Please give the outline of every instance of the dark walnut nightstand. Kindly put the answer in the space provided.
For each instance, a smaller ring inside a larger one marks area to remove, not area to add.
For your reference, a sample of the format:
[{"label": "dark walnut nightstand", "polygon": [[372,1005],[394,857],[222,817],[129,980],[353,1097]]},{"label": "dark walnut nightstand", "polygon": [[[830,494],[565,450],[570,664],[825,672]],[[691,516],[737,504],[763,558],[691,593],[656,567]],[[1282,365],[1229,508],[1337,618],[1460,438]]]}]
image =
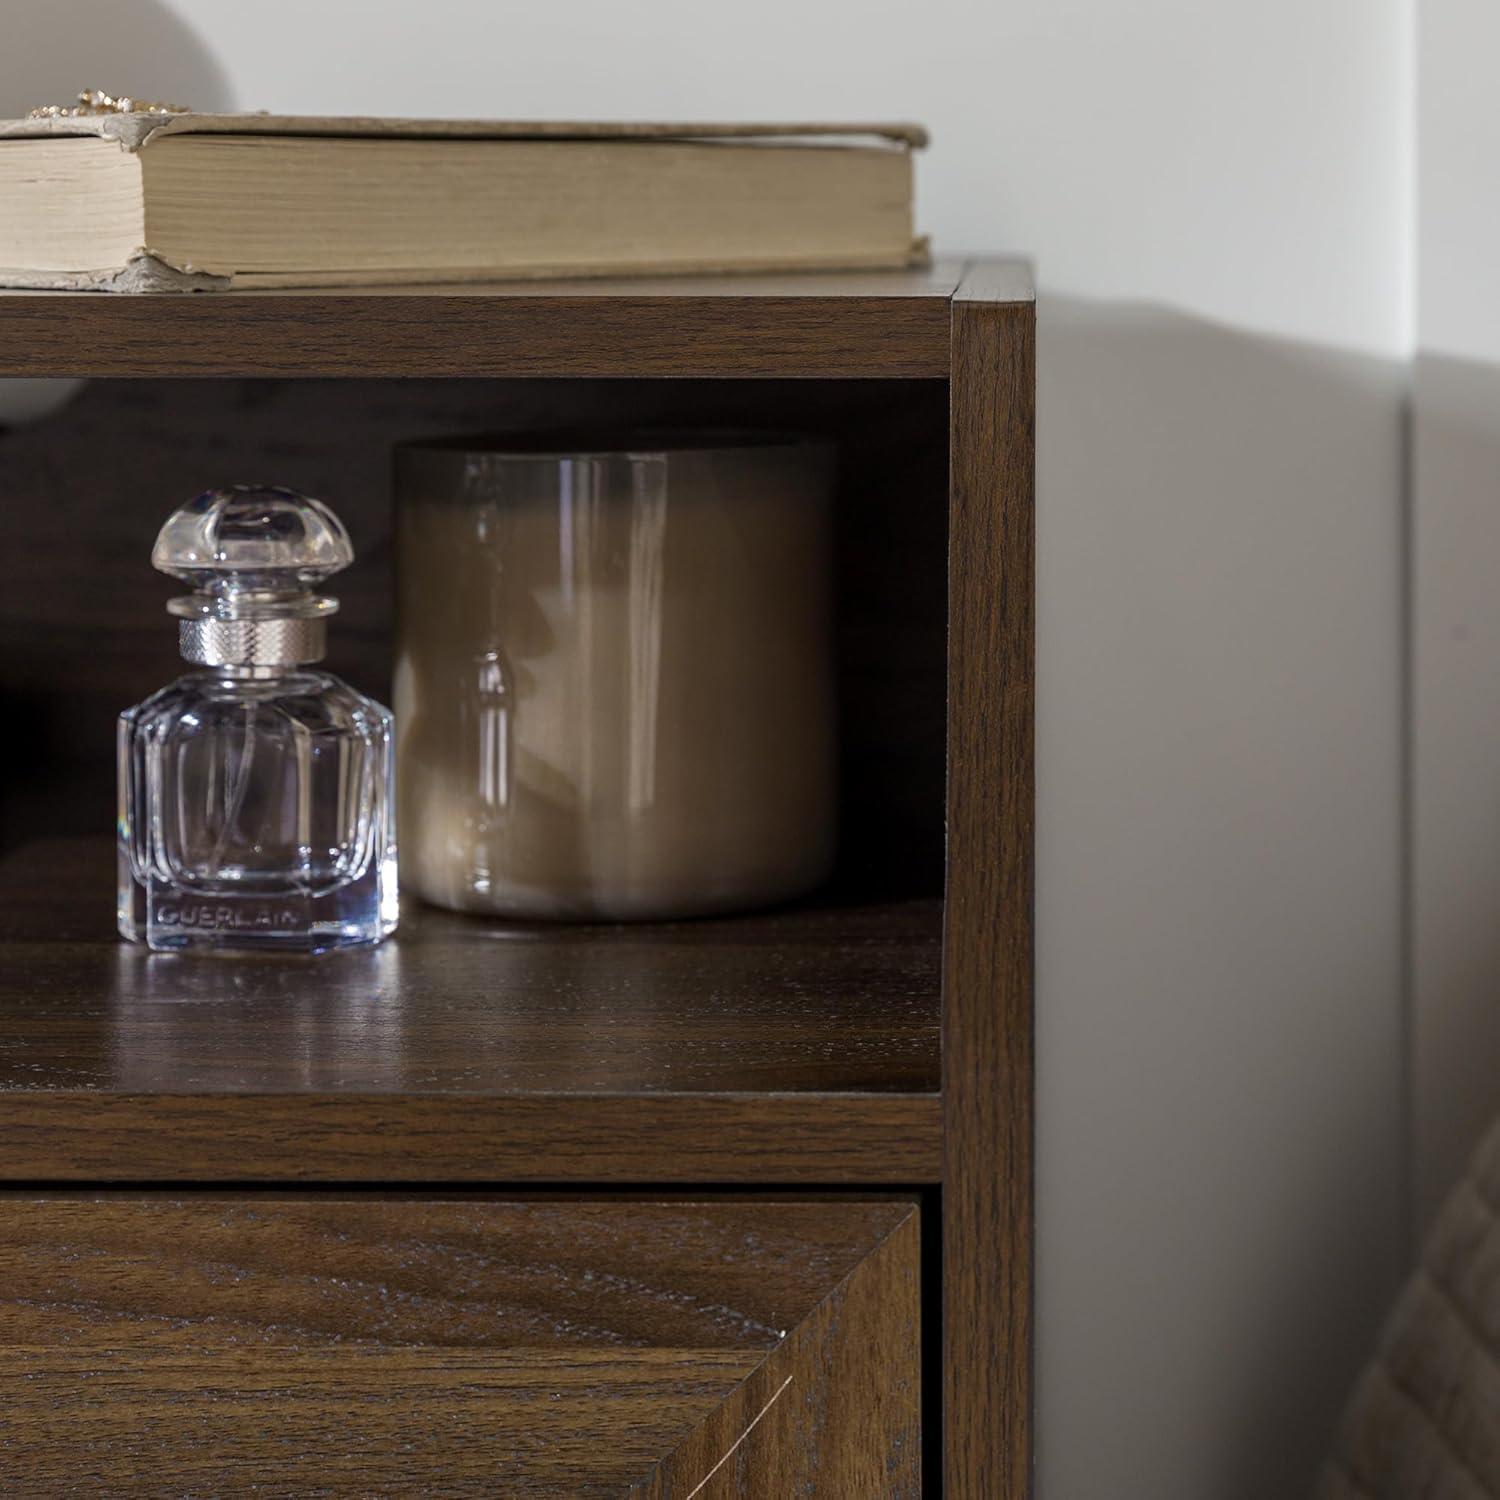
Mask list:
[{"label": "dark walnut nightstand", "polygon": [[[1018,1500],[1029,1491],[1032,1143],[1033,301],[1018,264],[976,260],[913,273],[133,298],[92,294],[0,293],[0,375],[100,377],[52,417],[0,437],[0,493],[9,525],[0,568],[0,702],[8,729],[0,824],[0,1288],[0,1489],[7,1493],[283,1493],[878,1497],[942,1492],[957,1500]],[[839,442],[838,568],[843,855],[831,889],[793,908],[705,922],[598,928],[487,924],[405,904],[401,935],[382,949],[309,961],[156,957],[117,942],[113,929],[113,717],[174,671],[166,585],[145,566],[151,535],[170,507],[210,483],[277,480],[329,498],[347,518],[359,550],[330,667],[383,698],[389,669],[389,445],[423,433],[579,422],[734,422],[829,432]]]}]

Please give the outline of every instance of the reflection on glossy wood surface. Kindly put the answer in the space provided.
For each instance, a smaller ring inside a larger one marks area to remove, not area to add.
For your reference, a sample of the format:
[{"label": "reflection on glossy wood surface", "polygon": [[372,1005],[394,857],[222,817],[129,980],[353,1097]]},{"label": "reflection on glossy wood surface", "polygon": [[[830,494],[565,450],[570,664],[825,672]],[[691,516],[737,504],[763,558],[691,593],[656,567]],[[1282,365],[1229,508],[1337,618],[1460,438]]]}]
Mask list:
[{"label": "reflection on glossy wood surface", "polygon": [[0,1479],[13,1493],[45,1493],[82,1483],[109,1493],[155,1493],[165,1473],[177,1491],[367,1494],[385,1492],[604,1495],[791,1494],[805,1487],[849,1497],[915,1494],[918,1452],[916,1211],[907,1203],[444,1202],[440,1201],[118,1198],[104,1201],[0,1198],[0,1373],[9,1394],[0,1412]]},{"label": "reflection on glossy wood surface", "polygon": [[923,1092],[935,1088],[940,906],[935,901],[797,909],[721,920],[611,926],[506,923],[465,918],[407,901],[398,939],[378,947],[320,958],[160,955],[118,940],[113,929],[113,847],[105,840],[63,840],[25,847],[0,863],[0,1089],[102,1088],[123,1092],[255,1091],[535,1093],[818,1091]]},{"label": "reflection on glossy wood surface", "polygon": [[315,959],[150,955],[113,935],[113,846],[98,838],[28,846],[0,862],[0,1120],[8,1145],[0,1169],[8,1178],[290,1178],[332,1180],[743,1180],[930,1181],[935,1159],[939,907],[932,901],[796,910],[719,921],[618,927],[494,924],[408,905],[398,939],[378,948]]}]

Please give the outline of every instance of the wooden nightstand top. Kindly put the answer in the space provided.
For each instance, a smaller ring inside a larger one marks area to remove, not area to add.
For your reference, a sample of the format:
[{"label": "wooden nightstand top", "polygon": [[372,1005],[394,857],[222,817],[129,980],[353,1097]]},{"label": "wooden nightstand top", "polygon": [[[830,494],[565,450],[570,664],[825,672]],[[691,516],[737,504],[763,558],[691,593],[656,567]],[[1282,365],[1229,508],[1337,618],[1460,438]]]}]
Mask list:
[{"label": "wooden nightstand top", "polygon": [[397,376],[764,378],[948,378],[951,361],[951,304],[956,297],[1015,303],[1033,300],[1030,271],[1022,261],[952,259],[911,271],[453,285],[424,288],[205,293],[140,296],[99,293],[0,292],[0,376]]}]

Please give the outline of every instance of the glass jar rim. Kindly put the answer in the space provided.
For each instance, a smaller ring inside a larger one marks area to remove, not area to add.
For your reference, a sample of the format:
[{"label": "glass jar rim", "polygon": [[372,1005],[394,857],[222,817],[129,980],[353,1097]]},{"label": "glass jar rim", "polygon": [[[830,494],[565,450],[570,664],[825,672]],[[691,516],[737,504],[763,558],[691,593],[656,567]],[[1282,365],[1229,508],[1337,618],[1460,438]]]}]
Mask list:
[{"label": "glass jar rim", "polygon": [[398,455],[458,456],[499,462],[549,462],[598,459],[670,459],[677,456],[746,451],[832,449],[833,441],[820,435],[779,429],[725,427],[593,428],[543,429],[477,433],[402,441],[394,446]]}]

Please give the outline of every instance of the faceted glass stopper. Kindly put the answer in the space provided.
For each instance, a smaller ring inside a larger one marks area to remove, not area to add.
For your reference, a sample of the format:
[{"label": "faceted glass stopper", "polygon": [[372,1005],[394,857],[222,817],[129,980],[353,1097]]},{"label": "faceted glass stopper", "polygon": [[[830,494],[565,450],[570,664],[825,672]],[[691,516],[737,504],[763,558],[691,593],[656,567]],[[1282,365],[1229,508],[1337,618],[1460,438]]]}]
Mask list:
[{"label": "faceted glass stopper", "polygon": [[159,533],[152,552],[152,566],[199,589],[247,588],[279,590],[305,588],[348,566],[355,557],[349,535],[336,514],[322,502],[285,487],[240,485],[203,492],[173,513]]}]

